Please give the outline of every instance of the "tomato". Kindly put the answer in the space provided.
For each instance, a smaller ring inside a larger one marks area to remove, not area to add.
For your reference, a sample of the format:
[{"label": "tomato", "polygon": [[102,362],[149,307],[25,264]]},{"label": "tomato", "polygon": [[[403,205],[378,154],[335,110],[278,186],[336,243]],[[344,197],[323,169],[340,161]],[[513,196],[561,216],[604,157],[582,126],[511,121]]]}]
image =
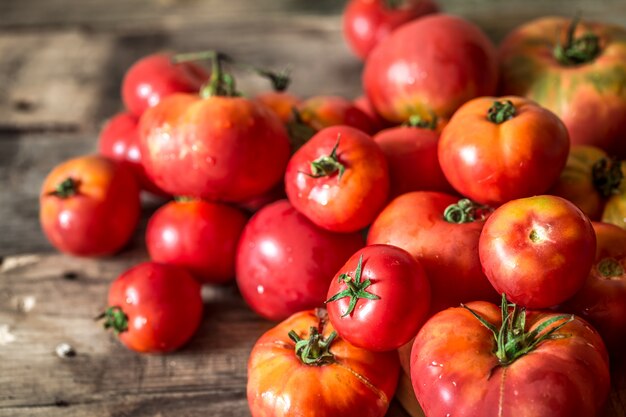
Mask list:
[{"label": "tomato", "polygon": [[618,162],[614,160],[608,160],[606,165],[602,168],[608,168],[608,179],[607,184],[614,184],[617,188],[612,188],[613,194],[607,200],[602,213],[602,221],[616,225],[626,230],[626,179],[626,162],[622,161]]},{"label": "tomato", "polygon": [[353,105],[364,113],[369,117],[372,123],[373,128],[373,132],[376,133],[387,127],[391,127],[390,123],[383,118],[376,112],[371,103],[365,95],[362,95],[353,100]]},{"label": "tomato", "polygon": [[146,231],[146,245],[151,258],[155,262],[176,265],[188,269],[200,283],[221,284],[229,281],[235,277],[235,257],[238,240],[247,221],[246,217],[239,209],[218,203],[212,203],[199,200],[173,201],[159,208],[150,219]]},{"label": "tomato", "polygon": [[569,150],[568,134],[562,122],[551,112],[526,99],[515,97],[492,98],[482,97],[468,102],[457,111],[442,132],[438,151],[440,164],[447,179],[457,191],[475,201],[485,204],[498,205],[510,200],[545,193],[557,180],[566,163]]},{"label": "tomato", "polygon": [[425,15],[437,12],[440,8],[431,0],[350,0],[343,14],[343,34],[351,50],[361,59],[365,59],[374,47],[394,30],[401,25]]},{"label": "tomato", "polygon": [[503,205],[494,211],[484,225],[479,242],[479,253],[484,272],[495,289],[500,293],[505,293],[511,301],[529,308],[547,308],[563,302],[575,294],[583,285],[592,267],[596,246],[595,235],[590,221],[575,205],[559,197],[546,195],[514,200]]},{"label": "tomato", "polygon": [[139,187],[130,168],[126,165],[99,155],[90,155],[71,159],[57,166],[48,175],[43,184],[40,195],[40,222],[47,239],[60,251],[81,256],[101,256],[113,254],[118,251],[129,241],[138,223],[140,212]]},{"label": "tomato", "polygon": [[587,320],[599,331],[610,350],[615,353],[623,352],[624,346],[626,346],[626,230],[610,224],[594,222],[593,227],[596,235],[597,245],[594,264],[588,277],[580,291],[563,306],[563,310],[577,314]]},{"label": "tomato", "polygon": [[148,262],[144,262],[124,272],[110,286],[108,298],[108,307],[104,314],[106,328],[112,328],[123,344],[133,351],[151,353],[162,353],[174,351],[186,343],[193,335],[199,326],[202,316],[203,306],[200,286],[187,271],[177,266]]},{"label": "tomato", "polygon": [[132,114],[127,112],[117,114],[106,123],[100,132],[98,146],[99,153],[112,159],[126,162],[131,168],[141,188],[154,194],[162,196],[168,195],[152,182],[147,176],[141,160],[141,151],[139,147],[138,118]]},{"label": "tomato", "polygon": [[331,323],[313,310],[297,313],[268,331],[257,341],[252,350],[248,364],[247,398],[252,417],[338,417],[384,417],[391,402],[396,388],[399,371],[398,358],[396,352],[375,353],[351,345],[336,334]]},{"label": "tomato", "polygon": [[198,92],[203,84],[208,81],[209,76],[203,68],[192,62],[185,62],[177,64],[173,62],[174,55],[169,53],[156,53],[142,58],[133,64],[127,71],[123,80],[121,93],[124,104],[129,111],[139,117],[149,108],[155,106],[166,97],[175,93],[193,93]]},{"label": "tomato", "polygon": [[389,173],[384,154],[370,136],[356,129],[346,126],[337,126],[321,130],[294,154],[288,164],[285,175],[285,184],[287,196],[296,209],[308,217],[312,222],[321,227],[335,232],[352,232],[363,228],[369,224],[383,207],[387,199],[389,188]]},{"label": "tomato", "polygon": [[431,117],[433,113],[440,117],[449,118],[456,109],[473,97],[495,94],[497,79],[497,60],[495,47],[483,32],[475,25],[461,18],[444,14],[433,14],[403,25],[378,44],[366,61],[363,76],[364,91],[378,113],[388,120],[399,123],[405,122],[410,116],[417,115],[423,118]]},{"label": "tomato", "polygon": [[405,250],[415,257],[425,269],[432,290],[431,305],[431,312],[435,312],[451,306],[458,306],[460,302],[498,300],[498,295],[482,271],[478,251],[478,241],[486,219],[492,209],[447,194],[435,192],[412,192],[397,197],[382,211],[370,227],[367,239],[368,245],[377,244],[387,244],[396,246]]},{"label": "tomato", "polygon": [[487,302],[474,302],[462,307],[447,309],[432,317],[418,333],[411,352],[411,379],[416,396],[426,416],[485,417],[508,416],[544,417],[599,416],[609,392],[610,382],[608,355],[600,336],[582,319],[550,312],[528,311],[518,307],[507,309],[505,299],[501,308]]},{"label": "tomato", "polygon": [[286,198],[284,183],[282,180],[278,184],[268,191],[260,195],[246,200],[237,205],[244,210],[249,213],[254,213],[258,211],[262,208],[269,204],[282,199]]},{"label": "tomato", "polygon": [[351,255],[363,246],[363,239],[359,233],[337,234],[319,228],[312,223],[285,199],[266,206],[254,215],[245,227],[239,242],[236,258],[236,273],[238,287],[245,301],[257,313],[270,320],[282,320],[298,311],[322,306],[331,280],[335,273]]},{"label": "tomato", "polygon": [[388,161],[391,189],[391,196],[396,196],[413,191],[431,191],[454,192],[444,175],[438,160],[438,148],[440,129],[437,125],[430,122],[415,121],[414,125],[401,126],[382,130],[373,137],[376,143],[380,146]]},{"label": "tomato", "polygon": [[212,81],[202,92],[202,97],[189,94],[175,94],[164,99],[156,106],[147,110],[140,120],[140,142],[144,165],[148,174],[154,182],[169,193],[206,199],[233,202],[241,202],[260,195],[269,190],[281,180],[290,152],[290,146],[286,131],[278,116],[263,104],[237,96],[232,85],[226,80],[233,80],[218,69],[214,70]]},{"label": "tomato", "polygon": [[371,118],[350,101],[350,100],[337,96],[314,96],[302,102],[297,108],[301,121],[315,130],[319,131],[327,127],[341,125],[347,125],[361,130],[366,133],[370,134],[374,132],[375,128],[374,123]]},{"label": "tomato", "polygon": [[626,31],[623,27],[599,23],[580,22],[563,17],[545,17],[526,23],[509,34],[500,46],[501,93],[525,96],[549,109],[561,118],[569,131],[572,144],[593,145],[626,158],[626,146],[622,143],[626,133]]},{"label": "tomato", "polygon": [[254,100],[265,105],[277,114],[283,123],[286,123],[290,121],[293,115],[293,109],[297,107],[301,102],[300,98],[286,92],[269,91],[257,95]]},{"label": "tomato", "polygon": [[430,285],[422,265],[405,250],[389,245],[370,245],[356,252],[337,273],[330,284],[326,302],[329,319],[340,336],[352,345],[373,351],[389,351],[397,349],[413,338],[426,318],[430,305]]}]

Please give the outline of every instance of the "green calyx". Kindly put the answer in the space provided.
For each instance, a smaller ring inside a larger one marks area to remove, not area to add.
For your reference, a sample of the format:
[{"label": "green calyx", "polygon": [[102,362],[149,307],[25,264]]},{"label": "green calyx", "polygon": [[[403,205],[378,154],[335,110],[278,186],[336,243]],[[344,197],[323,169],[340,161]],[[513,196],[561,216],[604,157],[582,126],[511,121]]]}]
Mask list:
[{"label": "green calyx", "polygon": [[286,125],[290,141],[292,153],[294,153],[308,141],[317,131],[304,122],[300,113],[294,106],[292,109],[292,118],[288,121]]},{"label": "green calyx", "polygon": [[437,125],[438,120],[435,115],[429,120],[425,119],[418,115],[411,115],[406,122],[402,124],[402,126],[420,128],[426,129],[435,130]]},{"label": "green calyx", "polygon": [[555,59],[564,66],[572,66],[586,63],[591,61],[597,57],[601,51],[599,37],[592,32],[588,32],[576,38],[574,34],[577,26],[580,21],[580,17],[578,14],[571,22],[567,30],[566,43],[562,44],[559,36],[559,38],[553,52]]},{"label": "green calyx", "polygon": [[53,195],[63,199],[71,197],[79,193],[78,192],[79,182],[70,177],[68,177],[63,181],[58,184],[57,185],[54,191],[50,192],[49,195]]},{"label": "green calyx", "polygon": [[330,348],[337,335],[337,334],[334,330],[327,339],[324,339],[317,328],[312,326],[310,329],[310,333],[308,339],[303,339],[292,330],[288,333],[289,337],[295,342],[295,354],[304,364],[312,366],[322,366],[334,362],[334,355],[330,352]]},{"label": "green calyx", "polygon": [[232,62],[231,58],[225,54],[214,50],[181,54],[173,56],[173,62],[178,63],[203,60],[210,60],[212,64],[211,76],[207,84],[202,87],[200,91],[200,97],[205,98],[216,96],[229,97],[234,97],[242,95],[236,89],[235,80],[232,75],[224,71],[223,67],[223,63],[228,62]]},{"label": "green calyx", "polygon": [[107,308],[101,317],[104,318],[104,328],[107,329],[112,328],[116,335],[123,332],[127,331],[128,327],[128,316],[123,312],[121,308],[116,306],[111,307]]},{"label": "green calyx", "polygon": [[510,100],[504,101],[494,101],[492,105],[488,110],[487,115],[487,119],[492,122],[496,124],[500,124],[515,117],[516,113],[516,108]]},{"label": "green calyx", "polygon": [[468,199],[461,199],[455,204],[451,204],[444,210],[443,217],[447,222],[456,224],[469,223],[476,221],[480,221],[484,220],[493,212],[493,208],[486,205],[482,205],[474,202]]},{"label": "green calyx", "polygon": [[570,322],[574,320],[574,315],[560,315],[549,318],[540,323],[531,331],[526,331],[526,312],[525,308],[507,302],[505,294],[503,294],[501,307],[502,319],[502,323],[499,329],[494,325],[486,320],[476,312],[470,308],[462,304],[460,305],[469,311],[484,326],[492,332],[496,343],[496,349],[495,354],[498,359],[501,366],[506,366],[537,348],[543,341],[558,339],[568,337],[568,335],[555,333]]},{"label": "green calyx", "polygon": [[597,267],[598,272],[605,278],[611,279],[609,278],[619,277],[623,276],[626,271],[619,261],[612,258],[604,258],[598,262]]},{"label": "green calyx", "polygon": [[338,178],[341,179],[345,171],[345,166],[338,160],[337,151],[339,144],[340,136],[338,136],[337,140],[330,154],[322,156],[311,162],[311,174],[307,174],[314,178],[318,178],[332,175],[336,172],[338,172]]},{"label": "green calyx", "polygon": [[619,193],[619,188],[623,178],[623,174],[621,164],[623,162],[614,158],[603,158],[594,163],[592,170],[592,179],[594,186],[603,198],[607,198],[615,194]]},{"label": "green calyx", "polygon": [[354,311],[356,304],[359,299],[380,300],[379,296],[365,291],[372,284],[370,280],[361,281],[363,256],[361,254],[353,278],[346,274],[341,274],[338,279],[338,283],[342,281],[346,284],[347,288],[328,299],[325,303],[333,302],[346,297],[350,298],[349,306],[345,313],[341,316],[344,317],[349,315]]}]

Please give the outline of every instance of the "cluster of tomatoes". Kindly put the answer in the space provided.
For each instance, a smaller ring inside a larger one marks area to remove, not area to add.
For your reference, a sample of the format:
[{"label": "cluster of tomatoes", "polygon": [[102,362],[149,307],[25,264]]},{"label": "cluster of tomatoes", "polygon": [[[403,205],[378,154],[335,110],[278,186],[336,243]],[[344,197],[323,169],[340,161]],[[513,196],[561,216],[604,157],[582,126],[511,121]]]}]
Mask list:
[{"label": "cluster of tomatoes", "polygon": [[[384,416],[402,367],[411,376],[413,388],[426,416],[593,416],[599,414],[610,390],[608,353],[626,346],[626,182],[620,161],[626,154],[626,31],[617,27],[561,18],[539,18],[513,31],[497,49],[478,27],[462,18],[440,13],[430,0],[350,0],[344,16],[344,34],[356,53],[365,60],[363,83],[365,95],[352,102],[341,97],[318,96],[302,100],[286,92],[287,76],[242,64],[219,52],[180,55],[156,54],[141,59],[128,70],[121,91],[127,111],[112,118],[100,133],[99,155],[83,156],[60,165],[46,178],[41,195],[41,222],[46,235],[59,250],[79,256],[103,256],[117,252],[131,239],[140,215],[140,190],[175,199],[161,206],[148,221],[145,241],[152,261],[131,268],[112,283],[104,319],[127,347],[142,352],[169,352],[189,341],[202,317],[201,285],[236,282],[244,301],[259,315],[280,323],[261,337],[250,354],[247,393],[252,416]],[[241,95],[227,66],[248,67],[271,80],[276,89],[249,99]],[[210,71],[197,64],[198,58],[211,60]]]}]

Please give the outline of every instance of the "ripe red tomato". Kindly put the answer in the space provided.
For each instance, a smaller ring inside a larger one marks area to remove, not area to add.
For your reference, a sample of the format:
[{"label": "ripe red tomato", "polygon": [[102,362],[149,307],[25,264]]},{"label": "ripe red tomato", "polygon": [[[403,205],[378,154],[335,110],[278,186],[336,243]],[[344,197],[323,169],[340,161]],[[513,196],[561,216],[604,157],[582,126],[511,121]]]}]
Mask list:
[{"label": "ripe red tomato", "polygon": [[475,97],[494,94],[497,82],[497,60],[495,47],[483,32],[475,25],[461,18],[444,14],[433,14],[403,25],[378,44],[368,57],[364,67],[363,80],[364,90],[377,112],[387,120],[400,123],[408,120],[410,116],[417,115],[423,118],[428,118],[435,114],[440,117],[449,118],[455,110],[467,101]]},{"label": "ripe red tomato", "polygon": [[174,351],[186,343],[196,331],[201,321],[203,308],[200,286],[187,271],[180,267],[150,262],[144,262],[128,270],[119,276],[110,286],[108,300],[108,308],[104,314],[106,328],[112,328],[124,345],[137,352],[162,353]]},{"label": "ripe red tomato", "polygon": [[44,180],[40,195],[40,224],[49,241],[60,251],[81,256],[101,256],[113,254],[122,248],[129,240],[137,225],[140,213],[139,187],[130,168],[124,164],[99,155],[90,155],[69,160],[55,167]]},{"label": "ripe red tomato", "polygon": [[302,102],[297,108],[301,121],[315,130],[318,131],[331,126],[345,125],[359,129],[368,134],[373,134],[375,129],[373,120],[349,100],[338,96],[314,96]]},{"label": "ripe red tomato", "polygon": [[497,301],[498,295],[482,271],[478,251],[478,242],[486,217],[491,213],[490,209],[450,195],[436,192],[412,192],[397,197],[382,211],[370,227],[366,244],[388,244],[402,248],[415,257],[425,269],[431,288],[431,312],[436,312],[448,307],[457,306],[462,302],[477,301]]},{"label": "ripe red tomato", "polygon": [[610,350],[615,353],[621,353],[626,345],[626,230],[610,224],[594,222],[593,227],[596,235],[597,245],[594,264],[584,285],[578,293],[563,306],[563,310],[577,314],[590,322],[599,331]]},{"label": "ripe red tomato", "polygon": [[293,109],[297,107],[301,102],[301,99],[287,92],[281,91],[270,91],[259,94],[253,99],[265,105],[277,114],[283,123],[288,123],[291,119],[293,115]]},{"label": "ripe red tomato", "polygon": [[514,200],[499,207],[491,214],[482,231],[479,243],[479,253],[484,272],[495,289],[500,293],[505,293],[512,302],[530,308],[546,308],[560,304],[575,294],[583,285],[594,261],[596,246],[595,234],[590,221],[577,207],[568,201],[559,197],[546,195]]},{"label": "ripe red tomato", "polygon": [[526,99],[515,97],[494,98],[490,97],[481,97],[464,104],[454,115],[442,132],[439,144],[439,161],[446,177],[457,191],[475,201],[485,204],[498,205],[513,199],[545,193],[557,180],[566,163],[569,150],[568,134],[562,122],[551,112]]},{"label": "ripe red tomato", "polygon": [[139,117],[149,108],[155,106],[166,97],[175,93],[197,93],[203,84],[208,81],[209,75],[203,68],[192,62],[185,62],[177,64],[173,62],[173,54],[167,53],[156,53],[142,58],[136,62],[129,68],[124,77],[121,94],[124,104],[129,111]]},{"label": "ripe red tomato", "polygon": [[164,196],[168,195],[149,179],[142,164],[141,152],[139,145],[138,118],[130,113],[119,113],[106,122],[100,133],[98,145],[99,153],[112,159],[126,162],[131,168],[141,188],[152,193],[158,195]]},{"label": "ripe red tomato", "polygon": [[384,154],[375,142],[366,134],[356,129],[346,126],[335,126],[320,131],[295,153],[288,164],[285,175],[285,183],[287,196],[296,209],[308,217],[312,222],[321,227],[335,232],[352,232],[364,228],[372,221],[385,204],[389,189],[389,177],[387,164]]},{"label": "ripe red tomato", "polygon": [[151,259],[156,262],[175,265],[188,269],[200,283],[221,284],[235,278],[235,257],[238,240],[247,221],[246,217],[239,209],[222,204],[193,200],[191,201],[173,201],[159,208],[152,216],[147,226],[146,235],[146,243]]},{"label": "ripe red tomato", "polygon": [[384,417],[395,391],[399,372],[397,352],[376,353],[353,346],[338,336],[326,318],[312,310],[297,313],[264,334],[256,343],[251,352],[248,364],[247,398],[252,417],[285,417],[289,416],[308,417]]},{"label": "ripe red tomato", "polygon": [[343,34],[351,50],[361,59],[365,59],[376,45],[398,27],[410,21],[425,15],[438,12],[439,8],[432,0],[351,0],[347,5],[343,15]]},{"label": "ripe red tomato", "polygon": [[326,302],[329,319],[340,336],[352,345],[372,351],[389,351],[397,349],[413,338],[423,323],[429,310],[431,295],[429,281],[421,264],[405,250],[389,245],[370,245],[356,252],[339,270],[330,284]]},{"label": "ripe red tomato", "polygon": [[501,308],[487,302],[475,302],[463,307],[444,310],[430,319],[418,333],[411,352],[411,379],[416,396],[426,416],[484,417],[511,416],[553,417],[599,416],[609,392],[610,382],[608,355],[600,336],[583,320],[576,317],[547,312],[527,311],[518,307],[507,309],[506,300]]},{"label": "ripe red tomato", "polygon": [[322,306],[331,280],[335,273],[351,255],[363,246],[363,239],[359,233],[337,234],[319,228],[312,223],[286,200],[282,200],[264,207],[252,217],[242,233],[237,250],[236,265],[237,284],[244,299],[255,312],[270,320],[281,320],[299,311]]}]

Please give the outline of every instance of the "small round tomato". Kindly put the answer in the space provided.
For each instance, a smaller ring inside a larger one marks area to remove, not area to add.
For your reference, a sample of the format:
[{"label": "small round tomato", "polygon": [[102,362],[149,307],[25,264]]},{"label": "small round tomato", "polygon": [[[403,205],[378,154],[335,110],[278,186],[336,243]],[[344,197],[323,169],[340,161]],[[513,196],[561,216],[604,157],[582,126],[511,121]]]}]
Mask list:
[{"label": "small round tomato", "polygon": [[121,249],[130,239],[137,225],[140,213],[139,187],[130,168],[124,164],[99,155],[90,155],[69,160],[59,165],[46,177],[40,193],[40,224],[49,241],[60,251],[81,256],[101,256],[113,254]]},{"label": "small round tomato", "polygon": [[491,209],[451,195],[435,192],[412,192],[397,197],[382,211],[370,227],[367,239],[368,245],[377,244],[388,244],[402,248],[415,257],[425,269],[431,288],[431,313],[469,301],[490,301],[498,299],[498,295],[483,272],[478,253],[479,238],[486,219],[491,213]]},{"label": "small round tomato", "polygon": [[485,302],[474,302],[462,307],[447,309],[434,316],[422,327],[415,340],[411,354],[411,378],[416,397],[426,416],[485,417],[507,416],[548,417],[599,416],[609,393],[610,383],[608,356],[602,339],[585,321],[577,317],[549,312],[526,311],[518,306],[508,308],[505,298],[501,307]]},{"label": "small round tomato", "polygon": [[570,311],[586,319],[599,331],[610,350],[615,353],[623,352],[626,342],[626,230],[610,224],[594,222],[593,226],[596,235],[597,245],[595,260],[589,276],[581,290],[562,307],[566,311]]},{"label": "small round tomato", "polygon": [[376,45],[398,27],[410,21],[425,15],[437,12],[439,9],[433,0],[350,0],[343,14],[343,34],[352,51],[361,59],[365,59]]},{"label": "small round tomato", "polygon": [[244,299],[255,312],[270,320],[281,320],[299,311],[323,305],[330,281],[336,272],[352,254],[363,246],[363,239],[359,233],[338,234],[327,231],[316,226],[300,213],[285,199],[264,207],[251,218],[241,236],[237,250],[236,263],[237,284]]},{"label": "small round tomato", "polygon": [[396,352],[377,353],[356,347],[339,337],[329,322],[318,310],[297,313],[268,331],[257,341],[252,350],[248,364],[247,398],[252,417],[285,417],[289,416],[308,417],[383,417],[386,413],[394,395],[399,373],[399,364]]},{"label": "small round tomato", "polygon": [[389,189],[389,177],[387,164],[384,154],[371,137],[359,130],[346,126],[325,128],[314,136],[294,154],[288,164],[285,175],[285,183],[287,196],[296,209],[308,217],[312,222],[321,227],[335,232],[352,232],[364,228],[372,221],[385,204]]},{"label": "small round tomato", "polygon": [[553,113],[528,100],[517,97],[505,97],[501,98],[481,97],[464,104],[454,115],[442,132],[438,150],[440,163],[446,177],[455,189],[463,195],[483,204],[498,205],[513,199],[545,193],[557,180],[566,163],[569,150],[569,140],[565,126]]},{"label": "small round tomato", "polygon": [[435,14],[423,17],[400,27],[378,44],[368,57],[363,74],[364,91],[378,113],[387,120],[399,123],[405,122],[412,114],[427,118],[434,114],[447,119],[465,102],[475,97],[494,94],[497,83],[497,64],[496,49],[487,36],[474,24],[459,17],[443,14]]},{"label": "small round tomato", "polygon": [[159,208],[149,220],[146,231],[146,245],[151,258],[155,262],[177,265],[190,271],[201,283],[220,284],[230,281],[235,275],[235,257],[238,240],[247,221],[246,216],[238,209],[223,204],[206,202],[199,200],[173,201]]},{"label": "small round tomato", "polygon": [[429,310],[431,294],[429,282],[421,264],[405,250],[389,245],[370,245],[356,252],[337,273],[331,282],[326,301],[329,319],[340,336],[352,345],[373,351],[389,351],[397,349],[413,338],[423,323]]},{"label": "small round tomato", "polygon": [[374,132],[374,124],[370,117],[357,107],[350,100],[337,96],[314,96],[302,102],[297,108],[301,121],[315,130],[318,131],[328,127],[342,125],[350,126],[359,129],[365,133],[370,134]]},{"label": "small round tomato", "polygon": [[495,210],[484,225],[479,242],[479,253],[484,272],[495,289],[500,293],[505,293],[512,302],[530,308],[546,308],[560,304],[575,294],[583,285],[591,269],[595,257],[596,241],[594,230],[588,218],[574,205],[568,201],[559,197],[544,195],[510,201]]},{"label": "small round tomato", "polygon": [[289,122],[293,115],[293,110],[301,103],[301,99],[287,92],[281,91],[269,91],[257,95],[254,100],[263,104],[270,108],[281,120],[285,124]]},{"label": "small round tomato", "polygon": [[128,270],[119,276],[110,286],[108,300],[108,307],[104,314],[106,328],[112,328],[124,345],[137,352],[162,353],[174,351],[186,343],[196,331],[202,318],[203,305],[200,286],[186,270],[172,265],[167,265],[150,262],[144,262]]},{"label": "small round tomato", "polygon": [[126,73],[123,80],[121,93],[124,104],[129,111],[139,117],[149,108],[155,106],[164,98],[175,93],[193,93],[198,92],[204,83],[210,78],[203,68],[192,62],[173,63],[173,54],[167,53],[156,53],[142,58],[133,64]]}]

